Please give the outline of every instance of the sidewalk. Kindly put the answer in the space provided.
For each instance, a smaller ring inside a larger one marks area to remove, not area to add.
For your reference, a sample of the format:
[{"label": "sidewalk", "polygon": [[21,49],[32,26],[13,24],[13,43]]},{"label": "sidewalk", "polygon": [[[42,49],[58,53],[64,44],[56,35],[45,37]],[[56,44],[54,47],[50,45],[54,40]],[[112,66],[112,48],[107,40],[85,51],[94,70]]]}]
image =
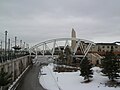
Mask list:
[{"label": "sidewalk", "polygon": [[41,84],[45,89],[54,90],[61,90],[59,86],[57,81],[57,77],[54,76],[50,68],[45,66],[43,68],[42,66],[41,73],[39,80],[39,81]]}]

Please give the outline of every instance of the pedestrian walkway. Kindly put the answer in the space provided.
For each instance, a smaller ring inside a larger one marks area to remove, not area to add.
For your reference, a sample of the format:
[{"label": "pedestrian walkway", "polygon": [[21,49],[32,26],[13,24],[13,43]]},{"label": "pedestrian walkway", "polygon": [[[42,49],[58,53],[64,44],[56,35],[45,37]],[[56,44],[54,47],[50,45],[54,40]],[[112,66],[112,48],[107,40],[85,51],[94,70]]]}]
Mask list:
[{"label": "pedestrian walkway", "polygon": [[42,74],[40,77],[40,82],[43,87],[47,89],[54,90],[62,90],[60,86],[59,87],[57,80],[59,79],[53,75],[53,71],[52,73],[50,66],[49,68],[49,64],[48,66],[42,67],[41,71],[42,69],[41,73],[42,71],[41,75]]},{"label": "pedestrian walkway", "polygon": [[38,65],[33,65],[32,67],[27,73],[21,82],[16,90],[44,90],[46,89],[42,89],[44,88],[40,85],[38,76],[39,74],[40,66]]}]

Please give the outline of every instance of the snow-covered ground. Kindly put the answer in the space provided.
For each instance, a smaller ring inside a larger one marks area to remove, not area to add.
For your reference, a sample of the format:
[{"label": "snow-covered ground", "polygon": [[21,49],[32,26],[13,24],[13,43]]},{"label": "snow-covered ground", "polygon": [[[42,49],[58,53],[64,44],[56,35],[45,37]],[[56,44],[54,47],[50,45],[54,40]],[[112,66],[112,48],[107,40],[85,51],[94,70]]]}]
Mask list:
[{"label": "snow-covered ground", "polygon": [[109,79],[106,77],[101,75],[100,70],[100,68],[98,67],[94,67],[93,70],[94,70],[93,81],[92,81],[89,83],[82,83],[84,79],[82,79],[84,78],[80,76],[80,72],[79,71],[77,72],[60,72],[62,73],[53,72],[53,64],[49,64],[48,66],[44,66],[41,70],[41,74],[42,74],[44,75],[40,75],[39,80],[42,86],[48,90],[120,90],[120,87],[109,87],[105,86],[104,82],[105,84]]}]

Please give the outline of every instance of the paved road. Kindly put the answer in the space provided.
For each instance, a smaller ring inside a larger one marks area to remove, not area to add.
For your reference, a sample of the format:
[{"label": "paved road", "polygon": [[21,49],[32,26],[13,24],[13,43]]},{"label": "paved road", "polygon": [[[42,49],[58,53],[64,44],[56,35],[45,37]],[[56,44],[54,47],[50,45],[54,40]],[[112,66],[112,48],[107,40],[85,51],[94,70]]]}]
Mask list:
[{"label": "paved road", "polygon": [[32,67],[27,73],[24,78],[21,82],[17,89],[15,90],[46,90],[44,89],[43,88],[39,83],[39,79],[38,79],[40,68],[40,66],[38,62],[36,65],[35,63]]}]

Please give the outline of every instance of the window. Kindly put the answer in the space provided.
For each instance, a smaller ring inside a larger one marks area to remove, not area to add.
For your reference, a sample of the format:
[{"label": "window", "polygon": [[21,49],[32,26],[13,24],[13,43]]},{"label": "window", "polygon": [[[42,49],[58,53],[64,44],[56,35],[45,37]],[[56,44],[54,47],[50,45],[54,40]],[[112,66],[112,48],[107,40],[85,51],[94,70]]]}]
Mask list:
[{"label": "window", "polygon": [[109,46],[106,47],[109,48]]},{"label": "window", "polygon": [[113,49],[113,46],[111,46],[111,49]]},{"label": "window", "polygon": [[98,47],[98,51],[101,51],[101,49],[99,45]]},{"label": "window", "polygon": [[101,49],[98,49],[98,52],[101,52]]},{"label": "window", "polygon": [[105,48],[105,46],[102,46],[102,48]]}]

